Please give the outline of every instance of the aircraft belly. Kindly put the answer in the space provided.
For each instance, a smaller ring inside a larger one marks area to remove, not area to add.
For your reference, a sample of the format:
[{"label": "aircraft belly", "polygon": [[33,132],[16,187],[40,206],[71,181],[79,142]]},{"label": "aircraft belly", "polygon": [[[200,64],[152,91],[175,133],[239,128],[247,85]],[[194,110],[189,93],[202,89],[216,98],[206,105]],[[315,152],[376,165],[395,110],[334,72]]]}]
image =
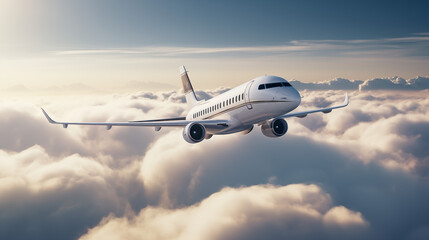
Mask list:
[{"label": "aircraft belly", "polygon": [[253,108],[247,112],[245,111],[238,115],[237,117],[240,122],[245,125],[254,124],[258,123],[262,121],[282,115],[290,111],[285,102],[256,102],[252,104]]},{"label": "aircraft belly", "polygon": [[215,119],[229,120],[228,127],[211,127],[206,129],[209,134],[227,134],[239,132],[250,128],[253,124],[282,115],[290,111],[289,103],[285,102],[252,102],[253,109],[249,109],[245,106],[240,107],[218,116]]}]

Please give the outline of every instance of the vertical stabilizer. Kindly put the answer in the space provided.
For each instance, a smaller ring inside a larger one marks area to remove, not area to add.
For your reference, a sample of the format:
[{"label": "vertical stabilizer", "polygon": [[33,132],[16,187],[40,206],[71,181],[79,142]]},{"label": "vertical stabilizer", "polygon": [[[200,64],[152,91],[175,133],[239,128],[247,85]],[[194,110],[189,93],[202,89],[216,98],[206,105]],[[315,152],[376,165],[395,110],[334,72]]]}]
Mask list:
[{"label": "vertical stabilizer", "polygon": [[183,90],[186,98],[187,103],[190,105],[194,105],[198,102],[191,83],[188,76],[187,72],[184,66],[180,66],[180,73],[183,86]]}]

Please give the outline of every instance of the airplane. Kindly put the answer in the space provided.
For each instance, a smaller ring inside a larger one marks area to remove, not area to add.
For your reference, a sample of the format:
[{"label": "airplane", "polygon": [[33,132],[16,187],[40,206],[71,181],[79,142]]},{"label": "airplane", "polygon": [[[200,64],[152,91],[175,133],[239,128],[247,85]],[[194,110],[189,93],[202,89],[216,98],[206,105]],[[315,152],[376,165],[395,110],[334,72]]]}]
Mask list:
[{"label": "airplane", "polygon": [[183,127],[182,136],[189,143],[197,143],[210,138],[214,135],[222,135],[236,133],[240,132],[246,134],[252,131],[255,125],[260,126],[263,135],[273,138],[284,136],[288,129],[288,125],[285,119],[292,117],[304,118],[309,114],[319,112],[328,113],[335,109],[346,107],[349,103],[349,98],[346,92],[344,104],[336,106],[307,111],[297,112],[290,112],[299,106],[301,102],[301,97],[298,91],[287,81],[283,78],[276,76],[261,76],[240,85],[208,100],[198,100],[196,96],[188,75],[188,72],[184,66],[179,66],[180,74],[186,101],[189,106],[189,110],[186,116],[173,118],[122,122],[58,122],[53,120],[42,107],[42,111],[50,124],[61,124],[65,129],[70,125],[99,125],[106,126],[108,131],[114,126],[135,126],[154,127],[156,131],[160,131],[162,127]]}]

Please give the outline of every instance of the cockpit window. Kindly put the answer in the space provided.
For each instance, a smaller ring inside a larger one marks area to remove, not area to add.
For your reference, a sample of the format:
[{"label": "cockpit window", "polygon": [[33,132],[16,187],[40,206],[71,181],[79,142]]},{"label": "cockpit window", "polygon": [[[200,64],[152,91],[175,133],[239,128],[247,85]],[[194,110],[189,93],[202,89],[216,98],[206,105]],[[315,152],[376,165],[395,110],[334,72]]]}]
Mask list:
[{"label": "cockpit window", "polygon": [[273,83],[261,84],[258,86],[258,90],[269,89],[269,88],[282,87],[291,87],[291,84],[287,82],[276,82],[278,83]]},{"label": "cockpit window", "polygon": [[269,83],[264,85],[266,85],[266,89],[277,87],[282,87],[282,86],[281,82],[277,82],[279,83]]}]

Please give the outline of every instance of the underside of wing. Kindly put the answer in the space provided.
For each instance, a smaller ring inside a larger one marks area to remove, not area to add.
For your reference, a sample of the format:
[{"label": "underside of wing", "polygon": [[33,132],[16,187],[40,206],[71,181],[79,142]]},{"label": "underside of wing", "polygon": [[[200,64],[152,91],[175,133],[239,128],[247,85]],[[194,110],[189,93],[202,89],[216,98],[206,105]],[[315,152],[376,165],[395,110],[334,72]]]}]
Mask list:
[{"label": "underside of wing", "polygon": [[167,121],[173,121],[182,120],[186,120],[186,117],[178,117],[176,118],[170,118],[160,119],[144,120],[139,120],[129,121],[132,122],[152,122]]},{"label": "underside of wing", "polygon": [[349,103],[349,98],[347,93],[346,92],[344,103],[340,105],[332,107],[319,109],[307,111],[299,112],[294,112],[279,116],[279,118],[283,118],[296,117],[303,118],[307,116],[309,114],[318,112],[329,113],[334,109],[346,107]]},{"label": "underside of wing", "polygon": [[62,122],[54,121],[46,112],[42,107],[43,113],[47,119],[51,124],[59,124],[66,128],[70,125],[85,125],[106,126],[108,130],[114,126],[134,126],[155,127],[158,131],[162,127],[183,127],[191,123],[198,123],[205,126],[210,127],[228,127],[228,120],[199,120],[193,121],[187,120],[183,117],[164,119],[145,120],[139,121],[117,122]]}]

